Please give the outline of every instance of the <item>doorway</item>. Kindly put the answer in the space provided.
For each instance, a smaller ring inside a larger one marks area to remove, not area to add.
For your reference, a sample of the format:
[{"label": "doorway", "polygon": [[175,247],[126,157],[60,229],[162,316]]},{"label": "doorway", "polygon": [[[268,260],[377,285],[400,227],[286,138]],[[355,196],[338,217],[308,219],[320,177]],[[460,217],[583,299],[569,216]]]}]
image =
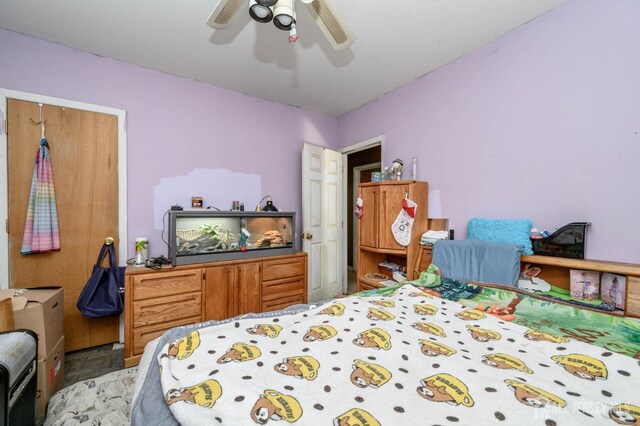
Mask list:
[{"label": "doorway", "polygon": [[384,136],[380,136],[343,149],[343,170],[345,177],[345,201],[344,214],[346,218],[346,226],[343,233],[345,256],[346,288],[347,294],[355,293],[357,285],[355,271],[357,266],[357,224],[354,212],[354,207],[358,196],[357,192],[359,183],[371,181],[371,173],[382,169],[382,147],[384,140]]},{"label": "doorway", "polygon": [[[126,149],[124,137],[124,111],[115,109],[0,89],[0,106],[6,113],[8,132],[3,137],[4,147],[0,153],[0,190],[8,201],[0,213],[0,218],[5,219],[7,232],[0,244],[0,287],[5,288],[35,287],[55,285],[64,287],[64,316],[65,352],[117,341],[120,335],[118,317],[91,319],[84,318],[75,306],[79,294],[90,275],[98,250],[107,237],[112,237],[119,245],[120,265],[126,258]],[[60,231],[61,250],[47,253],[24,255],[20,254],[34,160],[41,135],[40,126],[32,124],[29,117],[38,121],[41,114],[46,123],[46,136],[50,147]]]}]

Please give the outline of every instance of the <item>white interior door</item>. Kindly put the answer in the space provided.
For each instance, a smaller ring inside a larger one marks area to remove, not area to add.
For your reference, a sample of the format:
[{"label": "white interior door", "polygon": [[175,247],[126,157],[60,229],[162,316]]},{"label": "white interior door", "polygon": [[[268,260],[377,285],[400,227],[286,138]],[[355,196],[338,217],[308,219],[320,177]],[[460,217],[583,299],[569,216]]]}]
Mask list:
[{"label": "white interior door", "polygon": [[310,303],[329,298],[335,294],[343,291],[343,277],[342,252],[342,243],[340,239],[342,232],[342,153],[325,148],[304,143],[302,159],[302,242],[302,249],[308,253],[308,299]]}]

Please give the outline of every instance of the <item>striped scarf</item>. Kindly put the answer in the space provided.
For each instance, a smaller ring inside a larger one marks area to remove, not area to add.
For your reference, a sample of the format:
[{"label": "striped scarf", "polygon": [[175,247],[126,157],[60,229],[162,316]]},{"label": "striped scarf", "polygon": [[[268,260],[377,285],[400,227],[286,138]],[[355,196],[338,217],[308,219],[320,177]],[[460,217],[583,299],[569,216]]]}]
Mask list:
[{"label": "striped scarf", "polygon": [[23,240],[21,254],[32,254],[60,250],[60,243],[56,202],[51,161],[49,153],[49,145],[43,137],[35,161],[35,165],[33,173]]}]

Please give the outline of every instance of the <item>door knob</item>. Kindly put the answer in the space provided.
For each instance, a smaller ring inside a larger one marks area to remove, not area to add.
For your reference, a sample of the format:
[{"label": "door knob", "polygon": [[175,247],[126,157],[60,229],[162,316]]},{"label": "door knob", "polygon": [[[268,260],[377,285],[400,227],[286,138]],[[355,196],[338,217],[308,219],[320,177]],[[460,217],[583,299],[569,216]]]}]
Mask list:
[{"label": "door knob", "polygon": [[303,233],[302,235],[303,239],[312,239],[312,234],[308,233]]}]

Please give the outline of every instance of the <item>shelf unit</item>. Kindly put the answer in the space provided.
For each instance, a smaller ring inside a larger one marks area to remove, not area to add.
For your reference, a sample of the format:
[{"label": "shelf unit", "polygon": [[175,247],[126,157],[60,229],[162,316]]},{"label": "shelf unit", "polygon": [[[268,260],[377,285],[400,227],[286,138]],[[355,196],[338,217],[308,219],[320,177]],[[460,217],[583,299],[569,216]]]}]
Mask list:
[{"label": "shelf unit", "polygon": [[626,295],[624,315],[627,316],[640,317],[640,265],[629,263],[582,259],[574,259],[537,255],[521,256],[521,264],[523,269],[528,266],[537,266],[541,268],[540,278],[558,287],[565,289],[569,289],[570,283],[570,270],[575,269],[602,272],[606,272],[626,276]]},{"label": "shelf unit", "polygon": [[[574,269],[603,272],[626,276],[626,295],[624,311],[606,311],[580,306],[586,309],[590,309],[609,314],[636,317],[640,317],[640,264],[607,261],[574,259],[536,255],[522,255],[521,260],[521,269],[525,269],[530,266],[537,266],[541,268],[540,278],[557,287],[568,290],[570,286],[570,270]],[[431,263],[432,255],[432,247],[419,246],[413,269],[415,277],[419,276],[420,272],[426,270]],[[533,294],[533,296],[544,300],[557,301],[541,295]],[[495,286],[500,288],[504,286]]]},{"label": "shelf unit", "polygon": [[[363,199],[363,216],[358,221],[358,264],[357,268],[358,284],[358,291],[381,287],[378,281],[365,278],[366,273],[386,273],[379,268],[379,262],[392,262],[406,267],[408,280],[414,279],[413,267],[418,250],[420,237],[427,227],[428,205],[428,186],[427,182],[411,181],[385,181],[364,183],[359,185],[359,191]],[[391,226],[396,219],[402,207],[402,201],[406,196],[417,204],[416,214],[412,228],[410,243],[407,247],[402,246],[396,242],[391,230]]]}]

